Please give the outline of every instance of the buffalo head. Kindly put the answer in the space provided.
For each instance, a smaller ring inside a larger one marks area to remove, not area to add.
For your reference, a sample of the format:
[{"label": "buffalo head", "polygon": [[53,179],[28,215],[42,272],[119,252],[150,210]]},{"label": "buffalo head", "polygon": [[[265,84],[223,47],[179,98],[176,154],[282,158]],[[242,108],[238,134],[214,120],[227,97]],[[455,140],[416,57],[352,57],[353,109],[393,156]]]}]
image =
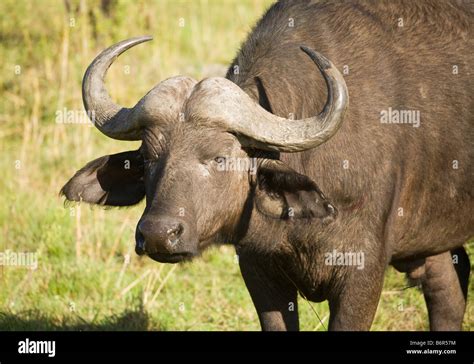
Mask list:
[{"label": "buffalo head", "polygon": [[102,52],[87,69],[83,82],[83,98],[85,107],[98,129],[111,138],[122,140],[142,140],[139,150],[102,157],[89,163],[75,174],[62,190],[67,199],[103,205],[122,206],[136,204],[146,196],[146,208],[136,228],[136,252],[162,262],[178,262],[195,256],[211,242],[236,241],[244,234],[252,216],[258,216],[272,224],[295,219],[317,219],[323,222],[332,220],[337,212],[309,177],[298,173],[278,159],[278,152],[296,152],[314,148],[331,138],[341,126],[348,101],[347,89],[343,77],[329,60],[311,49],[301,47],[322,73],[328,88],[328,100],[321,114],[306,119],[292,120],[276,116],[264,109],[235,84],[224,78],[207,78],[198,83],[188,77],[174,77],[161,82],[130,109],[116,105],[109,96],[104,86],[104,77],[113,60],[130,47],[151,39],[147,36],[121,42]]}]

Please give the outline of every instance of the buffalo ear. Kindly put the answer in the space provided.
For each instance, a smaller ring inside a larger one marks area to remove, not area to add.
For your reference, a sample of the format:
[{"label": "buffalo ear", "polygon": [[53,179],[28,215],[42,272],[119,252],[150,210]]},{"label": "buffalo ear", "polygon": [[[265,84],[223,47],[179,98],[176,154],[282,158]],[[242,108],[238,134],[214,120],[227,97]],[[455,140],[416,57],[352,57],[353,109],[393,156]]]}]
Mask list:
[{"label": "buffalo ear", "polygon": [[326,222],[332,221],[336,217],[337,212],[334,206],[332,206],[318,187],[309,177],[298,173],[282,162],[278,160],[264,160],[259,167],[257,172],[255,201],[258,211],[267,216],[280,219],[297,219],[301,218],[316,219],[320,219]]},{"label": "buffalo ear", "polygon": [[113,206],[127,206],[136,204],[144,198],[145,194],[145,190],[143,178],[144,170],[144,163],[143,158],[139,151],[129,151],[116,154],[104,156],[88,163],[82,168],[65,184],[60,193],[65,196],[67,200],[74,201],[82,201],[93,204]]}]

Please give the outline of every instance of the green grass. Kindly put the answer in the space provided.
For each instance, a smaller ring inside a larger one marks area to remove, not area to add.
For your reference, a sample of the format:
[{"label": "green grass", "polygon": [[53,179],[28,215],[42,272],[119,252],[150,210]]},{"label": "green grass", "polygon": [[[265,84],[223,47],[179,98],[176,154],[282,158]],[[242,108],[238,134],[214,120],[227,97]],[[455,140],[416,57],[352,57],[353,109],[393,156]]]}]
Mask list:
[{"label": "green grass", "polygon": [[[215,65],[230,63],[244,37],[271,1],[115,1],[110,15],[106,15],[90,1],[71,1],[71,12],[67,12],[63,2],[51,0],[47,1],[3,0],[1,4],[0,57],[2,61],[0,111],[0,171],[0,250],[38,252],[38,269],[33,271],[22,267],[0,266],[0,330],[259,330],[258,321],[235,260],[235,253],[232,247],[212,248],[195,262],[176,266],[160,264],[134,254],[134,228],[143,210],[143,204],[127,209],[104,209],[86,206],[64,206],[57,192],[73,173],[89,161],[100,156],[137,147],[138,143],[111,141],[87,125],[59,124],[55,123],[55,111],[63,109],[82,110],[81,81],[84,70],[99,51],[117,41],[137,35],[152,34],[155,41],[140,46],[122,56],[112,67],[107,82],[114,99],[127,106],[132,105],[160,80],[176,74],[186,74],[200,79]],[[403,276],[389,269],[373,330],[427,330],[426,309],[420,292],[416,289],[403,290],[406,284]],[[328,322],[327,303],[315,304],[300,300],[302,330],[324,330]],[[474,327],[474,305],[469,304],[463,327],[468,331]],[[179,27],[179,18],[184,18],[185,26]]]}]

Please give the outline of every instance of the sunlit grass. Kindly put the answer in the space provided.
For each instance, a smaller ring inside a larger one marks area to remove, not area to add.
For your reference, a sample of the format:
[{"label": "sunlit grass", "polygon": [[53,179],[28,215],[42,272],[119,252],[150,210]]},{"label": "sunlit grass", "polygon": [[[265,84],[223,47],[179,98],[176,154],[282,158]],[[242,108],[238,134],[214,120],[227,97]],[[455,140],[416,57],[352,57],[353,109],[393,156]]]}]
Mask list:
[{"label": "sunlit grass", "polygon": [[[94,1],[69,1],[71,8],[67,11],[64,2],[3,0],[0,4],[1,21],[0,38],[0,58],[2,62],[0,109],[0,171],[0,225],[1,231],[0,250],[39,252],[39,267],[34,272],[21,267],[0,267],[0,329],[67,330],[259,330],[258,321],[235,260],[235,253],[231,247],[214,248],[204,254],[203,258],[192,263],[176,266],[160,264],[134,254],[134,229],[143,209],[143,204],[132,208],[107,210],[85,206],[64,206],[58,195],[60,188],[76,170],[96,157],[137,147],[139,143],[111,141],[87,125],[56,123],[56,110],[82,110],[81,83],[84,70],[99,51],[117,41],[139,35],[152,34],[155,41],[138,46],[122,56],[110,70],[107,85],[114,99],[126,106],[131,106],[159,81],[172,75],[185,74],[199,79],[215,66],[228,64],[255,22],[271,1],[115,1],[109,15],[100,10]],[[378,330],[419,330],[427,328],[426,312],[421,294],[416,289],[402,290],[406,285],[403,276],[390,269],[373,329]],[[303,330],[324,330],[328,324],[328,308],[326,303],[312,304],[300,300],[301,324]],[[466,314],[465,329],[472,329],[474,309],[471,303]]]}]

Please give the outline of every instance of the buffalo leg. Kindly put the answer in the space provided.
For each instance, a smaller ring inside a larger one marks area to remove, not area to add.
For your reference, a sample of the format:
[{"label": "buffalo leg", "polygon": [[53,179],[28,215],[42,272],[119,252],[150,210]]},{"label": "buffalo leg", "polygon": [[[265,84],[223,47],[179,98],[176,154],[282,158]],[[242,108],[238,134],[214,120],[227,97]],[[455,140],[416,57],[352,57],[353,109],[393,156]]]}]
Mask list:
[{"label": "buffalo leg", "polygon": [[297,308],[297,291],[288,280],[282,277],[276,272],[270,271],[268,262],[260,262],[258,258],[249,253],[239,252],[239,259],[240,269],[246,285],[251,297],[257,311],[261,326],[263,331],[295,331],[299,329],[298,313]]},{"label": "buffalo leg", "polygon": [[460,283],[464,298],[467,304],[468,288],[471,268],[470,263],[469,257],[463,246],[452,251],[453,263]]},{"label": "buffalo leg", "polygon": [[329,326],[329,331],[368,331],[372,324],[377,308],[383,286],[384,278],[384,267],[379,267],[371,272],[367,267],[365,269],[352,271],[354,273],[348,275],[347,280],[341,291],[337,296],[329,298],[330,315]]},{"label": "buffalo leg", "polygon": [[425,273],[422,279],[422,288],[428,310],[430,326],[430,330],[437,331],[461,330],[466,303],[467,289],[470,268],[469,265],[469,259],[463,248],[452,251],[458,256],[457,263],[453,264],[451,252],[447,252],[426,258],[425,267]]}]

